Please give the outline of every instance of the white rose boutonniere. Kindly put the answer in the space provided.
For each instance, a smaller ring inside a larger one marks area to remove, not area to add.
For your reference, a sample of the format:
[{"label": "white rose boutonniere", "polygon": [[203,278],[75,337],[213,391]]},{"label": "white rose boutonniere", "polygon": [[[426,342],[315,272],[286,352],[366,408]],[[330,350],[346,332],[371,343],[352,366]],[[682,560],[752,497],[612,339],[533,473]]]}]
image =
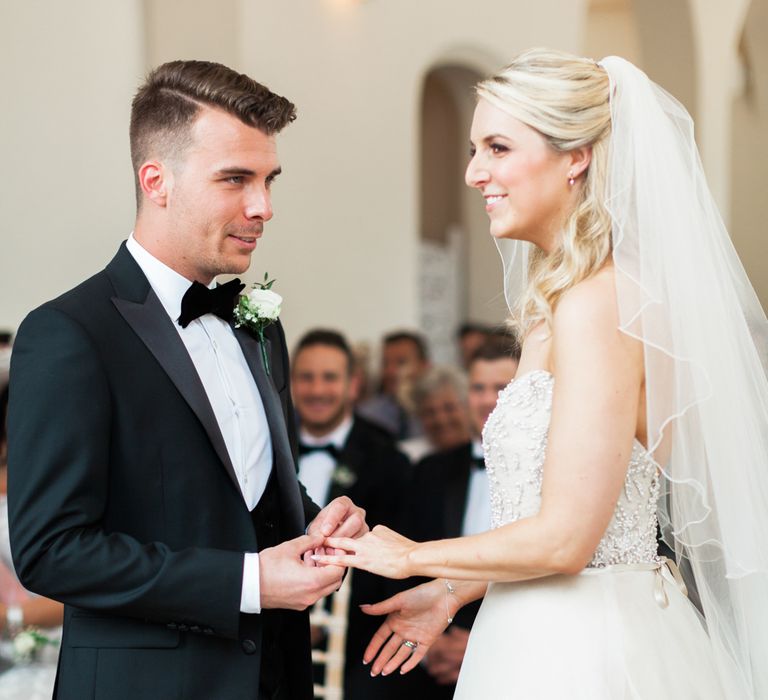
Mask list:
[{"label": "white rose boutonniere", "polygon": [[40,649],[47,645],[56,645],[57,642],[40,633],[36,628],[28,628],[17,633],[13,638],[12,645],[14,658],[20,662],[28,662],[34,659]]},{"label": "white rose boutonniere", "polygon": [[262,283],[255,283],[250,291],[239,296],[238,302],[234,310],[235,327],[244,326],[254,332],[260,343],[262,355],[262,359],[266,373],[271,374],[264,341],[264,329],[277,320],[281,311],[282,297],[271,289],[275,281],[268,279],[266,272]]}]

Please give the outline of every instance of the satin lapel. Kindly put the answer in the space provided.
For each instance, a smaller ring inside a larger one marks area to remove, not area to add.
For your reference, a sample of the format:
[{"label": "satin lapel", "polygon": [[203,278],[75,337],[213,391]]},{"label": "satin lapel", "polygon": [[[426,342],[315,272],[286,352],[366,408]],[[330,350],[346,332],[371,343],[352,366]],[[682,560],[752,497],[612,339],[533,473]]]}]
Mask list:
[{"label": "satin lapel", "polygon": [[[304,512],[296,474],[296,469],[291,449],[280,398],[271,379],[266,373],[263,362],[262,352],[259,342],[250,332],[242,328],[235,328],[234,332],[259,391],[264,407],[270,431],[277,475],[280,486],[281,497],[284,510],[282,516],[301,533],[304,528]],[[264,341],[267,358],[272,365],[271,342],[266,337]]]},{"label": "satin lapel", "polygon": [[226,470],[239,492],[240,488],[227,448],[201,380],[183,342],[153,290],[150,288],[144,303],[131,301],[117,297],[111,299],[119,312],[140,338],[164,370],[200,421]]},{"label": "satin lapel", "polygon": [[465,511],[471,463],[471,454],[468,448],[466,456],[463,450],[455,456],[455,461],[446,471],[448,477],[445,484],[444,519],[445,538],[460,537]]}]

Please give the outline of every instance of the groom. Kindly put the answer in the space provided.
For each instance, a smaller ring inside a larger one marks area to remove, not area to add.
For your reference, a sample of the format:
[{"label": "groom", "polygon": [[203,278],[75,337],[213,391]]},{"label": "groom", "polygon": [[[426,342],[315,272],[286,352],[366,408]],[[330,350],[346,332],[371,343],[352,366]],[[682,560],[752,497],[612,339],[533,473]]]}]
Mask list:
[{"label": "groom", "polygon": [[56,698],[240,700],[246,698],[299,700],[312,697],[307,606],[340,586],[342,569],[309,567],[306,556],[332,531],[358,536],[366,530],[363,511],[346,498],[336,499],[322,511],[310,501],[296,479],[294,428],[284,334],[279,323],[267,327],[263,344],[245,328],[235,329],[230,314],[241,285],[233,283],[208,291],[215,275],[246,272],[266,221],[272,217],[270,187],[280,172],[274,136],[295,118],[294,106],[262,85],[219,64],[177,60],[153,71],[133,101],[130,137],[138,204],[135,229],[105,270],[31,313],[21,326],[13,355],[10,394],[9,503],[12,547],[17,571],[26,588],[66,603]]}]

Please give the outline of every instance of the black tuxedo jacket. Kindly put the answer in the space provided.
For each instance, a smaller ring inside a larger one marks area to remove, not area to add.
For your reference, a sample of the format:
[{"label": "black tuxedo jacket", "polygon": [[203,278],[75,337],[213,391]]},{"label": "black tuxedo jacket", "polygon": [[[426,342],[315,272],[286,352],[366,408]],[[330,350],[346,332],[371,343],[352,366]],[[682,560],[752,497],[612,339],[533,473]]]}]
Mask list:
[{"label": "black tuxedo jacket", "polygon": [[[71,291],[33,311],[20,326],[12,358],[9,421],[9,514],[14,561],[22,583],[32,591],[65,602],[65,620],[57,680],[58,698],[238,700],[258,694],[263,616],[239,613],[244,552],[259,549],[254,522],[244,502],[223,439],[202,384],[181,339],[143,273],[123,244],[107,268]],[[299,536],[318,511],[296,480],[292,411],[284,336],[278,324],[266,330],[271,377],[264,372],[258,342],[244,328],[235,331],[264,403],[274,452],[273,482],[279,498],[280,540]],[[286,670],[292,698],[312,698],[307,614],[285,612],[285,636],[293,646]]]}]

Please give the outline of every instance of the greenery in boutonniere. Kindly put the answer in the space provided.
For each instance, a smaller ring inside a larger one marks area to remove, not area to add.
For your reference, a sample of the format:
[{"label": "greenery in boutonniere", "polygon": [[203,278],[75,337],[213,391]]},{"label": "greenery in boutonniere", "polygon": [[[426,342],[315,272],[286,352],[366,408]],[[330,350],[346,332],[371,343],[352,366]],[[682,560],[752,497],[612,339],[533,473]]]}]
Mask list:
[{"label": "greenery in boutonniere", "polygon": [[266,373],[271,374],[264,341],[264,329],[277,320],[281,311],[282,297],[271,289],[275,280],[269,280],[267,272],[262,283],[254,283],[250,292],[240,295],[234,311],[235,327],[243,326],[254,332],[260,343],[263,363]]}]

